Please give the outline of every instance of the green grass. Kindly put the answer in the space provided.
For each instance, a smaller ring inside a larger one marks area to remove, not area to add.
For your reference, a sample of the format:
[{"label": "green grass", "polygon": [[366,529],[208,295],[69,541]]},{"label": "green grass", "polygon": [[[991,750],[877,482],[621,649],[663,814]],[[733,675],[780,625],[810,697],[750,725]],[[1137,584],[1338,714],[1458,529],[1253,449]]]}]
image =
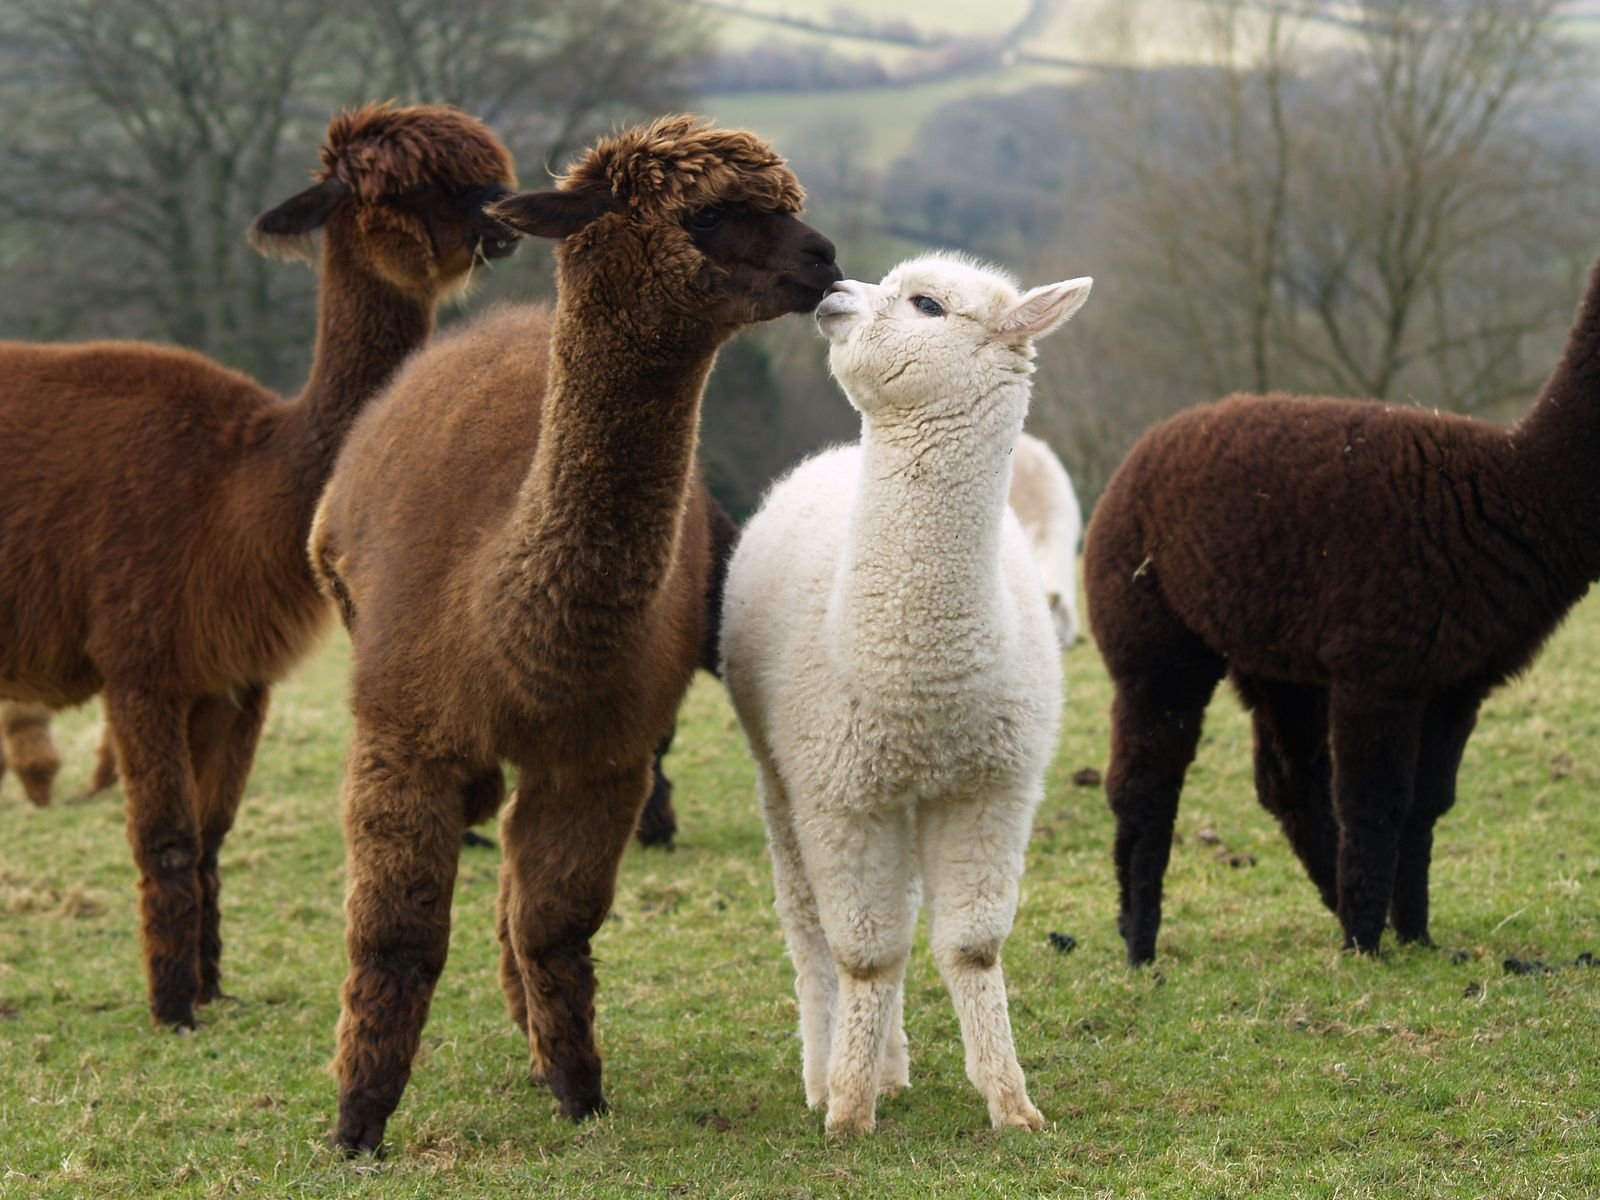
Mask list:
[{"label": "green grass", "polygon": [[[1107,686],[1092,647],[1070,652],[1064,741],[1035,829],[1020,915],[1005,954],[1019,1052],[1048,1129],[1036,1135],[988,1130],[982,1101],[965,1081],[955,1019],[922,946],[907,981],[914,1086],[882,1105],[875,1137],[831,1143],[802,1101],[793,1000],[745,752],[720,687],[702,678],[690,698],[671,763],[684,830],[675,853],[628,851],[615,913],[595,941],[611,1116],[577,1128],[554,1117],[551,1097],[524,1082],[525,1052],[502,1008],[492,927],[495,852],[464,854],[452,953],[385,1161],[345,1164],[323,1148],[335,1101],[328,1065],[343,967],[338,772],[348,721],[341,699],[345,646],[335,641],[280,690],[247,800],[224,855],[226,986],[241,998],[214,1006],[198,1034],[180,1039],[147,1026],[134,920],[133,876],[115,799],[32,812],[7,781],[0,811],[0,1196],[502,1196],[908,1197],[985,1196],[1579,1197],[1600,1194],[1600,970],[1512,978],[1499,965],[1509,955],[1564,962],[1600,946],[1600,742],[1593,670],[1600,657],[1600,602],[1590,600],[1558,635],[1535,670],[1493,697],[1465,759],[1459,807],[1440,824],[1434,880],[1436,950],[1406,949],[1370,961],[1340,954],[1338,931],[1249,790],[1249,732],[1231,695],[1219,694],[1181,812],[1157,970],[1128,971],[1114,929],[1108,817],[1100,791],[1068,782],[1076,768],[1105,765]],[[81,784],[92,762],[94,713],[64,717],[65,791]],[[1070,956],[1048,947],[1052,929],[1081,940]],[[1229,867],[1222,852],[1256,856],[1257,866]]]}]

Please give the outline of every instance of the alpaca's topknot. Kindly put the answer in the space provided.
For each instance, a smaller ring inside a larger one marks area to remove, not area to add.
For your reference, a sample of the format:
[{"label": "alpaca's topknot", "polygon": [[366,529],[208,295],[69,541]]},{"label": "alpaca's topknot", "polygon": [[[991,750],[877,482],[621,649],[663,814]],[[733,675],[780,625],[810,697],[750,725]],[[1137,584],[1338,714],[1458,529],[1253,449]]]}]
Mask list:
[{"label": "alpaca's topknot", "polygon": [[794,173],[768,143],[749,131],[716,129],[705,117],[680,114],[661,117],[648,125],[621,131],[601,140],[577,159],[557,182],[563,188],[601,188],[626,204],[631,214],[649,219],[675,220],[704,206],[739,203],[766,212],[798,212],[804,207],[805,193]]},{"label": "alpaca's topknot", "polygon": [[331,121],[321,151],[322,169],[315,175],[318,180],[336,178],[350,187],[357,197],[368,202],[431,184],[463,190],[496,181],[512,188],[516,181],[511,155],[491,130],[478,119],[450,106],[400,106],[383,101],[340,112]]}]

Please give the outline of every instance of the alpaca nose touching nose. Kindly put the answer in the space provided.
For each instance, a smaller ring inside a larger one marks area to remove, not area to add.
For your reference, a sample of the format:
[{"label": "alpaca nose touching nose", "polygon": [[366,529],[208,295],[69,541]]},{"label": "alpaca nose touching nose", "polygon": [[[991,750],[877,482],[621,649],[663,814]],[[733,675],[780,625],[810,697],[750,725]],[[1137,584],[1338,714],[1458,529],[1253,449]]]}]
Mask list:
[{"label": "alpaca nose touching nose", "polygon": [[832,283],[842,279],[842,273],[836,264],[836,249],[832,241],[820,234],[813,231],[802,244],[800,254],[801,261],[807,267],[824,272]]}]

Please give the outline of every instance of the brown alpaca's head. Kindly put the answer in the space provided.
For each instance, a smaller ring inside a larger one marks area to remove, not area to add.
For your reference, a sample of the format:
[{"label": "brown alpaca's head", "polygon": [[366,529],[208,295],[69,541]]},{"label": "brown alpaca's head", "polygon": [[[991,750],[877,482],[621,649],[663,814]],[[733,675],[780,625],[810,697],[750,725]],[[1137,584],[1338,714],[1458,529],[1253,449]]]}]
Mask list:
[{"label": "brown alpaca's head", "polygon": [[791,170],[766,142],[746,131],[717,129],[701,118],[679,114],[612,135],[582,154],[552,190],[513,195],[491,206],[490,214],[523,233],[563,240],[556,256],[564,285],[597,286],[613,304],[707,323],[722,333],[789,313],[812,311],[830,285],[841,277],[832,242],[798,219],[805,193]]},{"label": "brown alpaca's head", "polygon": [[466,282],[476,262],[511,254],[517,234],[483,212],[486,205],[508,194],[516,181],[510,154],[490,130],[473,117],[450,107],[371,104],[338,114],[330,123],[314,185],[257,217],[250,229],[250,241],[259,251],[282,258],[310,258],[313,233],[319,228],[367,267],[399,289],[435,298]]}]

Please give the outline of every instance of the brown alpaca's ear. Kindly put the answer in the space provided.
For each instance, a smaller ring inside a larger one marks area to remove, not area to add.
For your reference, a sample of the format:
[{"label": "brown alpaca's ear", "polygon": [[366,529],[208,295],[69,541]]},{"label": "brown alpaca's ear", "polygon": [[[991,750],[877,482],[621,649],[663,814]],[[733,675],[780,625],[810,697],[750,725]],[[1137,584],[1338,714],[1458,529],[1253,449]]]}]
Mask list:
[{"label": "brown alpaca's ear", "polygon": [[1026,293],[1016,307],[1002,319],[998,331],[1001,336],[1009,340],[1040,337],[1051,332],[1075,314],[1087,299],[1093,282],[1091,277],[1081,277],[1035,288]]},{"label": "brown alpaca's ear", "polygon": [[518,193],[497,201],[485,208],[486,215],[528,235],[556,239],[571,236],[602,215],[621,210],[621,204],[609,194],[585,188]]},{"label": "brown alpaca's ear", "polygon": [[335,207],[350,194],[349,186],[335,178],[330,178],[308,188],[256,217],[249,229],[248,236],[250,243],[258,252],[271,257],[310,260],[312,252],[311,234],[323,225]]}]

